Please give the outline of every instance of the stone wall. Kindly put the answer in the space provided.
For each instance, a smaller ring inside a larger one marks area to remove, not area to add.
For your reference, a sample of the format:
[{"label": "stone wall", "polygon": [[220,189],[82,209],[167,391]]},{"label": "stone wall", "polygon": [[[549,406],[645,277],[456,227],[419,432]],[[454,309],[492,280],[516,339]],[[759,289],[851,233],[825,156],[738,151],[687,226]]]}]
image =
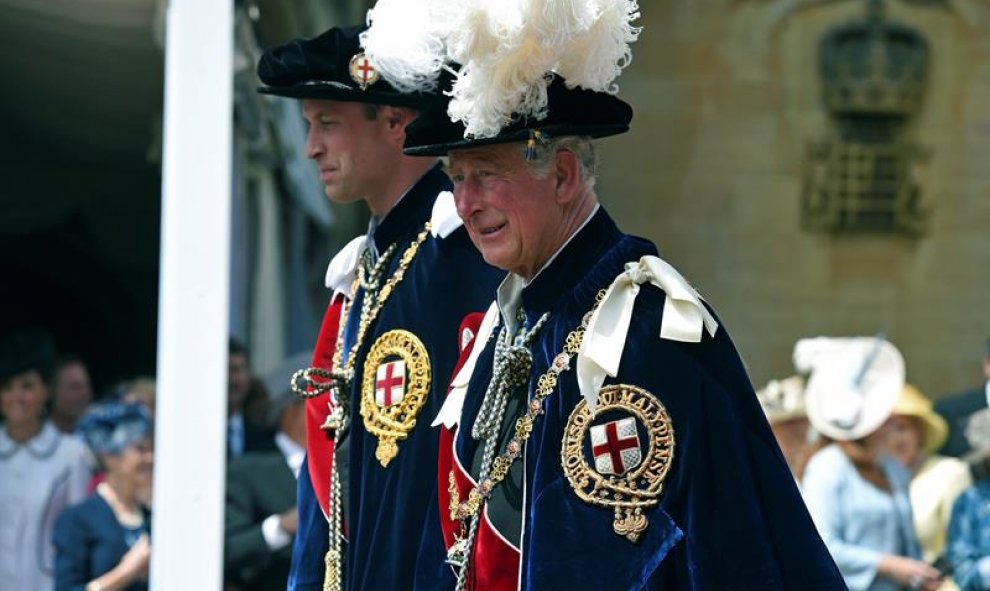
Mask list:
[{"label": "stone wall", "polygon": [[982,346],[990,334],[990,6],[980,1],[886,0],[887,18],[913,26],[926,37],[931,49],[928,89],[912,134],[928,153],[916,176],[929,217],[926,232],[919,237],[881,236],[839,237],[805,231],[799,221],[807,145],[824,137],[830,124],[822,103],[818,61],[819,41],[829,28],[864,15],[866,2],[859,0],[642,0],[642,34],[634,49],[634,61],[620,79],[620,94],[636,108],[631,133],[604,141],[600,192],[603,201],[625,230],[656,240],[664,257],[682,271],[717,309],[746,361],[755,385],[793,373],[789,355],[796,339],[805,336],[885,333],[906,355],[909,379],[933,398],[980,383]]}]

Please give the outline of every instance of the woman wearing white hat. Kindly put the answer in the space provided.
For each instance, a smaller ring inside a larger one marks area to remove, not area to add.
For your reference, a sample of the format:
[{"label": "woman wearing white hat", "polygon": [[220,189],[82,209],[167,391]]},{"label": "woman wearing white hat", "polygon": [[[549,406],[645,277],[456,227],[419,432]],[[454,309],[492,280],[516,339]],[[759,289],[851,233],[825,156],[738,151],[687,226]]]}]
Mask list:
[{"label": "woman wearing white hat", "polygon": [[[933,410],[931,401],[913,386],[906,384],[896,402],[888,426],[888,451],[914,474],[910,485],[910,497],[914,523],[924,560],[929,563],[943,560],[946,547],[946,533],[954,501],[972,482],[968,465],[959,459],[933,454],[944,444],[948,434],[947,422]],[[948,578],[939,591],[952,591],[958,588]]]},{"label": "woman wearing white hat", "polygon": [[939,571],[923,562],[913,525],[908,490],[911,475],[897,461],[885,454],[889,419],[904,382],[904,361],[896,348],[882,338],[847,338],[843,339],[810,339],[799,342],[795,349],[795,363],[801,371],[811,371],[806,394],[807,410],[810,422],[821,434],[833,441],[810,459],[803,475],[802,490],[810,512],[851,591],[893,591],[907,588],[934,591],[942,583]]}]

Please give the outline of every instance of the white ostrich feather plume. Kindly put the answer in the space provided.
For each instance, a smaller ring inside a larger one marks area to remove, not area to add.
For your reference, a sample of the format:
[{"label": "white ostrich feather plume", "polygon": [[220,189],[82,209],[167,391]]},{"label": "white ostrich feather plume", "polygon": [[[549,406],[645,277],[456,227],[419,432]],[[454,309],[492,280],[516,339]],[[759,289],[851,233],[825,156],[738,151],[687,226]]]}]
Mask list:
[{"label": "white ostrich feather plume", "polygon": [[[567,82],[570,87],[578,86],[592,90],[616,94],[619,87],[614,82],[621,72],[633,60],[629,45],[638,38],[641,28],[632,26],[631,22],[639,17],[639,10],[635,0],[599,0],[598,9],[587,30],[575,37],[561,57],[556,70]],[[595,55],[595,60],[585,57]]]},{"label": "white ostrich feather plume", "polygon": [[452,89],[444,89],[451,97],[448,112],[452,120],[463,122],[468,137],[493,137],[515,117],[539,120],[547,115],[547,89],[554,72],[564,78],[568,86],[613,93],[618,90],[615,80],[632,59],[629,44],[637,39],[640,29],[631,24],[639,15],[637,0],[380,0],[369,14],[370,29],[361,38],[366,51],[386,79],[402,91],[433,91],[443,64],[460,64]]},{"label": "white ostrich feather plume", "polygon": [[388,81],[401,92],[430,92],[436,89],[437,77],[446,60],[445,40],[448,33],[444,27],[450,20],[446,12],[455,10],[458,5],[464,4],[463,0],[378,0],[375,7],[367,12],[367,20],[370,27],[360,35],[361,44],[370,60]]}]

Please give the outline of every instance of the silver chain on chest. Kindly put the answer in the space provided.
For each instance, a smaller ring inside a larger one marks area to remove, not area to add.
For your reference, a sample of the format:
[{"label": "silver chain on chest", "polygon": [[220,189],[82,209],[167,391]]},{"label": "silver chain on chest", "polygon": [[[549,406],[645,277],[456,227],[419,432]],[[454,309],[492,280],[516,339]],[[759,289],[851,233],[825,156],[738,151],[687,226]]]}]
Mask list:
[{"label": "silver chain on chest", "polygon": [[[550,316],[545,312],[530,330],[525,330],[525,314],[520,310],[520,327],[511,339],[504,324],[497,337],[494,355],[492,376],[472,429],[472,438],[485,441],[478,482],[488,478],[498,446],[498,434],[503,421],[508,399],[513,390],[528,383],[533,364],[533,358],[529,348],[535,337]],[[465,591],[471,553],[480,520],[480,512],[472,516],[466,537],[459,541],[463,550],[463,562],[458,565],[457,591]]]}]

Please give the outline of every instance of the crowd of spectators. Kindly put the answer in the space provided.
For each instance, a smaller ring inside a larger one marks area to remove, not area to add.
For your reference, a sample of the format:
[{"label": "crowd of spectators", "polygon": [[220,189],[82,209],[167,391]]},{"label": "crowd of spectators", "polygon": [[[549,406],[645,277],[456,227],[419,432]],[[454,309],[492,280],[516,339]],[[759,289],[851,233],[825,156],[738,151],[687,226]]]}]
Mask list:
[{"label": "crowd of spectators", "polygon": [[[798,368],[804,373],[769,383],[757,393],[783,454],[794,475],[817,526],[851,591],[872,591],[919,589],[927,591],[990,591],[990,341],[983,359],[985,383],[970,391],[944,397],[936,407],[929,398],[904,379],[910,369],[877,362],[876,349],[897,350],[881,338],[871,339],[818,339],[815,347],[833,348],[830,362]],[[800,342],[795,350],[795,366],[802,355]],[[865,380],[863,375],[872,363],[877,367]],[[861,354],[850,353],[859,345]]]},{"label": "crowd of spectators", "polygon": [[[18,331],[0,336],[0,591],[145,591],[153,552],[150,533],[153,490],[155,379],[138,375],[99,390],[82,355],[59,353],[53,338],[43,331]],[[296,520],[295,500],[296,478],[305,454],[305,408],[287,388],[292,370],[308,362],[308,354],[292,358],[265,379],[252,375],[247,348],[232,339],[228,351],[227,487],[225,519],[224,581],[225,591],[284,590]]]},{"label": "crowd of spectators", "polygon": [[[851,590],[990,591],[990,342],[982,363],[987,382],[974,390],[943,398],[938,406],[901,376],[896,396],[889,393],[895,371],[879,362],[861,388],[855,412],[841,382],[814,377],[845,375],[837,363],[817,365],[799,375],[771,382],[757,393],[793,477],[802,492],[811,515]],[[98,396],[83,357],[58,353],[53,338],[42,332],[21,331],[0,337],[0,590],[145,591],[150,561],[155,390],[153,378],[137,377],[119,382]],[[262,379],[252,374],[247,348],[231,339],[229,347],[224,579],[225,591],[284,590],[297,523],[295,500],[296,481],[305,452],[305,406],[287,388],[291,372],[309,362],[306,353],[291,359]],[[833,339],[834,350],[870,339]],[[867,354],[863,367],[877,361]]]}]

